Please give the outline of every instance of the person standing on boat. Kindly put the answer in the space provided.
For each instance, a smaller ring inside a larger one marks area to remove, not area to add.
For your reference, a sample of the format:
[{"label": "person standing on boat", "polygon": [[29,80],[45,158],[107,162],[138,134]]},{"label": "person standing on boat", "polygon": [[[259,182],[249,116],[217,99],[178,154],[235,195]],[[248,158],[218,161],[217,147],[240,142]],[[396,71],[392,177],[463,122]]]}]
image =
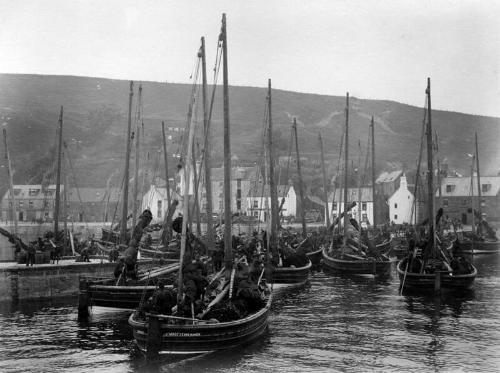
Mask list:
[{"label": "person standing on boat", "polygon": [[33,266],[35,262],[36,254],[36,247],[32,244],[30,243],[27,250],[27,257],[26,266]]}]

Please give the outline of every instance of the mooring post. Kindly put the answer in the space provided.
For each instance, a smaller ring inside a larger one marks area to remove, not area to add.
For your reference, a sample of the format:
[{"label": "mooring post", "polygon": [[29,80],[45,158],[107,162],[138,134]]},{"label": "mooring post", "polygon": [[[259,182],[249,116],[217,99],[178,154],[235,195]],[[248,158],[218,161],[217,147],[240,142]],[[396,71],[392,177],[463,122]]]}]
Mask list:
[{"label": "mooring post", "polygon": [[146,359],[149,361],[153,361],[157,359],[161,348],[162,334],[160,328],[160,319],[156,317],[148,317],[148,327],[146,347]]},{"label": "mooring post", "polygon": [[441,277],[442,271],[438,271],[440,270],[436,271],[435,270],[435,275],[434,290],[439,293],[441,290]]},{"label": "mooring post", "polygon": [[80,277],[79,282],[79,286],[78,309],[78,317],[81,318],[85,318],[89,316],[89,311],[90,303],[89,294],[88,296],[89,285],[88,281],[84,278]]}]

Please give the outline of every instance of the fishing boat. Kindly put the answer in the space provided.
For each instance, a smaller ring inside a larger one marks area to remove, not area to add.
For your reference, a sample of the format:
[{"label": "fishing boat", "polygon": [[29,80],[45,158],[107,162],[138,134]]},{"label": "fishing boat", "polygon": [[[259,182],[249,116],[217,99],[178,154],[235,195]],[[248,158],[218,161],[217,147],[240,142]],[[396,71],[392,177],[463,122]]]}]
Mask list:
[{"label": "fishing boat", "polygon": [[408,255],[397,264],[397,271],[401,285],[401,292],[408,289],[421,291],[430,290],[440,291],[444,289],[451,290],[461,290],[471,288],[477,274],[477,270],[468,260],[461,256],[452,247],[458,243],[452,241],[446,246],[437,236],[437,227],[444,212],[440,208],[436,215],[434,202],[435,192],[433,179],[434,175],[432,127],[431,116],[431,90],[430,79],[428,77],[426,93],[426,120],[424,124],[426,137],[427,157],[427,208],[428,216],[426,220],[428,224],[428,229],[425,237],[416,237],[417,241],[410,241],[408,247]]},{"label": "fishing boat", "polygon": [[[236,285],[238,261],[233,259],[231,216],[230,172],[231,168],[229,127],[229,106],[227,56],[226,16],[223,14],[218,46],[222,50],[216,54],[223,62],[224,160],[224,173],[225,217],[224,232],[225,262],[224,267],[215,277],[218,282],[217,290],[209,304],[203,303],[202,312],[196,314],[191,300],[191,317],[187,317],[179,311],[186,308],[186,303],[189,299],[187,292],[178,291],[177,298],[176,314],[144,312],[139,308],[129,317],[129,324],[132,328],[136,347],[149,358],[153,359],[162,354],[198,354],[213,351],[233,348],[256,339],[267,330],[269,312],[272,300],[272,294],[263,277],[263,269],[254,289],[258,294],[259,303],[257,307],[244,309],[244,315],[223,319],[215,319],[210,312],[217,306],[231,306],[234,299],[240,295],[240,289],[234,292],[241,284]],[[185,173],[184,201],[188,199],[191,149],[194,136],[194,126],[189,124]],[[186,235],[189,212],[188,204],[184,203],[179,265],[182,269],[186,250]],[[205,47],[203,37],[198,56],[202,58],[203,74],[205,78]],[[185,286],[183,275],[184,270],[178,270],[178,283]],[[212,288],[209,282],[207,289]]]},{"label": "fishing boat", "polygon": [[[359,216],[359,223],[348,218],[348,212],[357,205],[354,201],[348,206],[348,172],[349,168],[348,157],[349,143],[348,139],[349,131],[349,95],[347,92],[346,101],[346,118],[344,134],[345,143],[344,152],[344,177],[343,198],[345,207],[343,212],[335,221],[335,225],[343,220],[343,235],[334,236],[330,245],[323,248],[322,255],[323,268],[327,271],[345,274],[386,276],[390,274],[393,261],[385,254],[391,243],[389,239],[376,246],[369,241],[367,235],[365,235],[365,243],[362,242],[362,233],[361,216]],[[358,197],[361,201],[361,195],[360,182],[359,180],[358,193]],[[358,204],[359,212],[361,209],[361,203]]]}]

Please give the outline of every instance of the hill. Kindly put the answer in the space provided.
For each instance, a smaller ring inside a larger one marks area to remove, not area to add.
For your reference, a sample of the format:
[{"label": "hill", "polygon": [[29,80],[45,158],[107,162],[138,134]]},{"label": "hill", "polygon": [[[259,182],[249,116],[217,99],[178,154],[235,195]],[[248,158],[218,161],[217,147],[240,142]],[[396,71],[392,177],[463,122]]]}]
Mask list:
[{"label": "hill", "polygon": [[[55,139],[59,108],[64,105],[64,137],[69,149],[77,185],[82,186],[104,186],[109,178],[114,185],[121,184],[127,119],[128,81],[84,77],[0,74],[0,111],[2,122],[7,124],[11,157],[15,175],[15,183],[40,182],[44,173],[50,177],[50,167],[53,163]],[[297,117],[301,152],[311,163],[319,159],[318,132],[322,132],[329,175],[333,174],[336,167],[339,150],[339,141],[344,123],[345,97],[306,94],[273,89],[273,119],[276,132],[278,155],[285,156],[288,152],[292,116]],[[370,117],[376,118],[377,171],[398,167],[415,168],[424,109],[391,101],[358,99],[353,97],[351,101],[350,130],[350,153],[356,154],[358,138],[366,147]],[[470,172],[470,160],[466,154],[472,152],[474,132],[479,136],[482,174],[496,173],[500,165],[500,154],[498,143],[500,136],[500,119],[438,110],[433,110],[433,125],[439,136],[439,157],[453,169],[465,174]],[[161,147],[161,120],[170,128],[169,154],[180,153],[179,132],[172,129],[185,127],[191,85],[153,82],[142,82],[144,107],[145,147],[149,152],[148,177],[163,174],[163,162],[158,151]],[[230,91],[230,107],[232,152],[241,162],[250,163],[259,161],[266,89],[260,88],[231,86]],[[214,137],[213,145],[215,162],[221,162],[222,138],[222,89],[217,89],[212,125]],[[320,168],[306,167],[305,173],[308,180],[319,178]],[[7,185],[6,174],[2,168],[0,180],[0,192],[4,191]],[[170,168],[174,169],[176,161],[170,157]],[[134,101],[138,98],[136,82]],[[199,121],[202,125],[202,116],[198,114]],[[357,163],[357,155],[352,159]],[[1,165],[5,163],[2,156]]]}]

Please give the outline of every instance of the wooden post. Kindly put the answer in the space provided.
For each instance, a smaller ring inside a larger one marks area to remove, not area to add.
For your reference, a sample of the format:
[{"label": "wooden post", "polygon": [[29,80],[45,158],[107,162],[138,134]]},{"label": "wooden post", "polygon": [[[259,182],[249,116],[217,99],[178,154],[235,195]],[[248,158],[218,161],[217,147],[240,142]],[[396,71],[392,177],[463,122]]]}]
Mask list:
[{"label": "wooden post", "polygon": [[142,118],[142,114],[141,110],[142,104],[142,85],[143,84],[139,85],[137,107],[136,125],[135,138],[135,158],[134,181],[133,204],[132,218],[133,220],[132,226],[135,227],[136,225],[138,210],[138,205],[137,201],[138,197],[139,182],[138,182],[140,162],[140,122]]},{"label": "wooden post", "polygon": [[436,271],[435,272],[435,277],[434,288],[435,292],[440,292],[441,290],[441,282],[442,272],[438,270]]},{"label": "wooden post", "polygon": [[[146,359],[149,361],[153,361],[157,359],[159,355],[159,351],[161,350],[162,336],[161,325],[159,317],[148,317],[147,339],[146,346]],[[181,268],[178,272],[182,272]]]},{"label": "wooden post", "polygon": [[54,233],[57,241],[57,235],[58,231],[60,200],[60,193],[61,171],[61,164],[62,142],[63,116],[63,108],[61,105],[59,119],[58,142],[58,158],[57,165],[56,188],[55,202],[54,215]]},{"label": "wooden post", "polygon": [[[482,230],[481,222],[482,220],[482,194],[480,177],[479,156],[478,152],[478,148],[477,131],[475,134],[475,150],[476,166],[477,178],[478,200],[478,213],[480,218],[478,223],[477,230],[477,234],[481,236]],[[474,212],[473,210],[473,214],[474,216]]]},{"label": "wooden post", "polygon": [[128,195],[129,173],[130,158],[131,144],[131,120],[132,110],[133,88],[133,82],[130,81],[129,99],[128,114],[128,122],[126,142],[126,151],[125,164],[123,192],[122,216],[121,223],[120,242],[124,244],[126,243],[127,226],[128,206]]},{"label": "wooden post", "polygon": [[320,151],[322,168],[323,180],[324,200],[326,205],[325,208],[325,219],[326,227],[330,227],[330,221],[328,203],[328,193],[329,189],[327,181],[325,163],[324,159],[323,144],[321,133],[319,133],[319,139]]},{"label": "wooden post", "polygon": [[203,145],[205,169],[205,187],[206,193],[207,239],[208,250],[213,249],[214,245],[213,220],[212,190],[211,179],[211,165],[210,148],[211,144],[210,137],[210,131],[209,110],[207,106],[207,81],[206,64],[205,41],[204,36],[201,39],[201,47],[200,51],[202,62],[202,83],[203,81],[202,89],[203,109],[204,131],[204,145]]},{"label": "wooden post", "polygon": [[13,183],[13,176],[12,172],[11,163],[8,147],[7,134],[6,128],[3,128],[3,132],[5,151],[5,158],[7,162],[7,170],[9,181],[9,186],[11,209],[12,216],[14,224],[14,234],[17,235],[18,231],[18,221],[17,210],[15,204],[15,199]]},{"label": "wooden post", "polygon": [[304,238],[308,235],[307,234],[305,216],[305,202],[303,188],[302,183],[302,179],[300,161],[300,157],[298,143],[298,139],[296,119],[294,116],[293,123],[293,127],[295,140],[295,144],[297,161],[297,168],[299,180],[299,191],[301,206],[301,212],[302,234]]},{"label": "wooden post", "polygon": [[375,138],[374,121],[374,117],[372,116],[370,125],[371,131],[371,150],[372,176],[371,174],[372,180],[372,187],[373,209],[372,208],[373,215],[373,227],[377,226],[378,211],[377,200],[376,195],[377,197],[376,186],[376,180],[375,157]]},{"label": "wooden post", "polygon": [[85,279],[80,277],[79,282],[79,286],[78,309],[78,318],[85,318],[89,316],[90,299],[88,294],[89,288],[89,282]]},{"label": "wooden post", "polygon": [[228,60],[227,48],[226,13],[222,14],[222,25],[220,37],[222,44],[223,70],[223,101],[224,135],[224,224],[225,228],[224,233],[225,260],[226,270],[232,269],[233,254],[232,251],[232,225],[231,202],[231,160],[230,137],[229,104],[228,71],[227,58]]}]

